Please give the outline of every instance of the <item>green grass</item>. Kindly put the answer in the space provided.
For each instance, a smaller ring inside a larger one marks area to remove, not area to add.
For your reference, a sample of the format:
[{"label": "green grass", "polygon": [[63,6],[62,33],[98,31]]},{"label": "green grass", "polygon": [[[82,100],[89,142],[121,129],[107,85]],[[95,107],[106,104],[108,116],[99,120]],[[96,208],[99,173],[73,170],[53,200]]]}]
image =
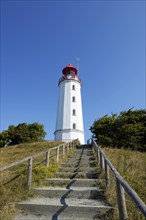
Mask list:
[{"label": "green grass", "polygon": [[[26,186],[27,174],[27,162],[20,164],[0,173],[0,219],[7,220],[12,219],[12,216],[17,213],[16,212],[14,205],[14,203],[28,198],[34,196],[34,195],[33,191],[29,191]],[[37,143],[23,144],[17,145],[5,148],[1,148],[1,167],[16,161],[35,154],[53,147],[57,146],[62,143],[60,142],[35,142]],[[32,184],[32,188],[36,186],[45,184],[45,178],[48,177],[50,178],[55,177],[55,173],[58,169],[58,165],[55,161],[55,158],[50,161],[50,163],[49,167],[45,167],[44,163],[40,163],[42,161],[44,161],[44,155],[33,160]],[[41,164],[40,165],[36,165],[39,163]]]},{"label": "green grass", "polygon": [[[146,153],[145,153],[123,149],[107,148],[103,148],[104,153],[105,153],[108,158],[112,163],[120,174],[136,192],[143,201],[145,204],[146,202]],[[131,220],[141,220],[145,219],[138,209],[127,194],[125,194],[126,196],[126,201],[128,212],[128,219]],[[110,170],[111,182],[109,189],[107,190],[107,194],[109,202],[113,204],[115,206],[117,206],[116,194],[115,185],[115,179]]]}]

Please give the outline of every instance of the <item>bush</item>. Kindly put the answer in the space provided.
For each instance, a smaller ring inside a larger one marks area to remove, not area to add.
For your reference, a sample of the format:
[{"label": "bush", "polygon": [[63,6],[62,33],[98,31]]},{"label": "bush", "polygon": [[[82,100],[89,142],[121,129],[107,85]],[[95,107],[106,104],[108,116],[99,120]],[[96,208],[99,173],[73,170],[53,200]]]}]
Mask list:
[{"label": "bush", "polygon": [[21,123],[16,126],[10,125],[8,128],[8,130],[4,131],[1,133],[0,134],[0,147],[6,146],[7,145],[11,145],[23,143],[28,142],[40,141],[43,140],[46,134],[45,130],[44,132],[44,127],[42,124],[36,123],[29,124],[25,123]]},{"label": "bush", "polygon": [[123,147],[125,148],[129,148],[133,150],[137,150],[146,151],[146,110],[134,110],[130,109],[127,111],[121,112],[118,116],[117,114],[113,114],[110,116],[106,115],[97,120],[96,119],[90,129],[93,134],[93,137],[96,138],[97,143],[102,146],[115,147],[119,148]]}]

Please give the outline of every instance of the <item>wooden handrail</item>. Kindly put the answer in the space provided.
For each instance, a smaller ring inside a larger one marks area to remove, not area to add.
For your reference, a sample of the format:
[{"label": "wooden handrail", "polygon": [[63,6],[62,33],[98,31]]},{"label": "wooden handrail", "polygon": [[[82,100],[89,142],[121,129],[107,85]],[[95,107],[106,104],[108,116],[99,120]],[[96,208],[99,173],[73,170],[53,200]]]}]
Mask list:
[{"label": "wooden handrail", "polygon": [[[107,175],[107,167],[109,166],[112,172],[113,172],[116,179],[117,192],[117,196],[119,212],[119,217],[121,220],[129,218],[127,216],[127,211],[125,199],[124,190],[126,191],[126,192],[134,202],[139,209],[143,214],[146,218],[146,206],[145,204],[138,195],[130,186],[119,173],[106,156],[102,150],[97,144],[93,138],[91,143],[91,138],[90,141],[87,142],[92,145],[94,148],[96,155],[100,153],[100,159],[99,164],[100,162],[100,166],[103,169],[102,159],[103,157],[106,165],[105,171],[106,177],[105,175],[106,183],[107,187],[108,186],[109,186],[109,172]],[[107,180],[108,178],[108,185],[107,186]]]},{"label": "wooden handrail", "polygon": [[9,168],[13,167],[14,166],[22,163],[29,160],[31,157],[30,155],[29,157],[27,157],[23,159],[12,163],[5,166],[1,168],[0,167],[0,172],[1,172],[8,169]]},{"label": "wooden handrail", "polygon": [[[69,153],[71,148],[75,148],[73,147],[79,143],[78,139],[77,139],[75,140],[74,140],[70,142],[65,143],[52,148],[50,148],[46,150],[28,157],[22,159],[7,165],[1,168],[0,167],[0,172],[4,171],[16,165],[18,165],[24,162],[28,161],[28,165],[27,182],[27,186],[30,190],[31,186],[32,178],[32,173],[33,159],[38,157],[44,154],[46,155],[45,160],[45,164],[47,168],[49,165],[49,159],[55,156],[56,156],[56,160],[58,164],[59,160],[59,152],[61,152],[61,150],[58,150],[62,147],[63,148],[62,152],[62,156],[64,156],[65,152],[66,148],[67,149],[67,153]],[[50,152],[54,150],[56,150],[56,153],[54,155],[50,155]],[[75,143],[75,145],[73,144],[71,143]]]}]

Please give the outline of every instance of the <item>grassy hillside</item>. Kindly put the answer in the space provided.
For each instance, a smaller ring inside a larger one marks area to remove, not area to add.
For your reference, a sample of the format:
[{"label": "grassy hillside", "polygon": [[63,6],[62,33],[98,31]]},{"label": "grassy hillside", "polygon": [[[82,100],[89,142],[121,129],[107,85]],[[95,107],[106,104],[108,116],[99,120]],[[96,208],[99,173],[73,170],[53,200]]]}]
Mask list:
[{"label": "grassy hillside", "polygon": [[[103,150],[107,156],[119,172],[126,180],[130,185],[138,194],[142,200],[146,203],[146,153],[122,149],[108,148],[103,148]],[[0,174],[0,211],[0,215],[1,219],[6,220],[12,219],[13,212],[16,210],[10,204],[17,201],[27,198],[29,196],[33,196],[32,192],[27,190],[25,186],[26,182],[27,167],[27,163],[14,167],[1,173]],[[55,146],[59,145],[61,142],[35,142],[37,143],[22,144],[0,149],[0,153],[1,157],[0,166],[2,167],[13,162]],[[33,161],[33,186],[42,184],[46,176],[53,177],[54,173],[58,168],[57,164],[53,164],[47,168],[42,164],[36,167],[36,164],[44,158],[41,157]],[[126,199],[127,203],[129,220],[144,220],[144,218],[139,212],[129,197],[126,194]],[[115,180],[110,171],[111,180],[111,184],[107,192],[108,199],[115,207],[117,203],[115,185]],[[117,219],[116,215],[114,219]]]},{"label": "grassy hillside", "polygon": [[[144,153],[136,151],[127,150],[123,149],[107,148],[103,148],[104,153],[105,153],[108,158],[112,163],[120,174],[121,174],[131,187],[135,190],[142,200],[146,203],[146,153]],[[126,194],[126,202],[128,210],[129,218],[129,219],[134,220],[140,220],[144,219],[143,215],[140,214],[138,210],[133,203],[130,198]],[[115,182],[115,178],[111,178],[111,184],[109,189],[107,193],[109,199],[112,204],[116,205],[117,200],[116,199]],[[111,177],[113,177],[112,174]]]},{"label": "grassy hillside", "polygon": [[[0,173],[0,219],[7,220],[12,219],[12,216],[14,212],[15,214],[15,209],[12,205],[13,202],[16,202],[25,199],[30,196],[33,196],[33,192],[28,190],[26,187],[27,171],[27,162],[20,164]],[[62,143],[60,142],[50,142],[44,141],[42,142],[30,143],[11,146],[12,147],[1,148],[0,151],[1,160],[0,161],[0,167],[2,167],[13,162],[24,158],[46,150],[53,147],[57,146]],[[58,168],[57,164],[56,163],[52,161],[50,166],[48,168],[44,166],[44,163],[40,163],[40,162],[44,160],[44,156],[41,156],[33,160],[32,186],[32,187],[40,184],[41,182],[43,185],[43,181],[46,177],[53,177],[54,173]],[[39,162],[40,164],[39,166],[37,165]]]},{"label": "grassy hillside", "polygon": [[60,142],[50,142],[45,141],[41,142],[27,143],[23,144],[15,145],[3,148],[0,148],[0,156],[1,158],[0,163],[0,167],[2,167],[6,165],[16,161],[32,155],[39,152],[44,151],[48,149],[56,146],[62,143]]}]

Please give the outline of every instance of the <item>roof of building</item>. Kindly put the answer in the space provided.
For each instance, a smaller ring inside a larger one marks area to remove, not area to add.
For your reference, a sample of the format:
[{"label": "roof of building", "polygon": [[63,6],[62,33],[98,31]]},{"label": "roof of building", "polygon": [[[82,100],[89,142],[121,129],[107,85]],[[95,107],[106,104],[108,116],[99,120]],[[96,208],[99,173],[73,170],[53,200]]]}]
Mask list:
[{"label": "roof of building", "polygon": [[69,71],[67,70],[71,70],[74,71],[77,76],[78,70],[71,64],[69,64],[69,65],[65,67],[62,71],[63,74],[65,74]]}]

